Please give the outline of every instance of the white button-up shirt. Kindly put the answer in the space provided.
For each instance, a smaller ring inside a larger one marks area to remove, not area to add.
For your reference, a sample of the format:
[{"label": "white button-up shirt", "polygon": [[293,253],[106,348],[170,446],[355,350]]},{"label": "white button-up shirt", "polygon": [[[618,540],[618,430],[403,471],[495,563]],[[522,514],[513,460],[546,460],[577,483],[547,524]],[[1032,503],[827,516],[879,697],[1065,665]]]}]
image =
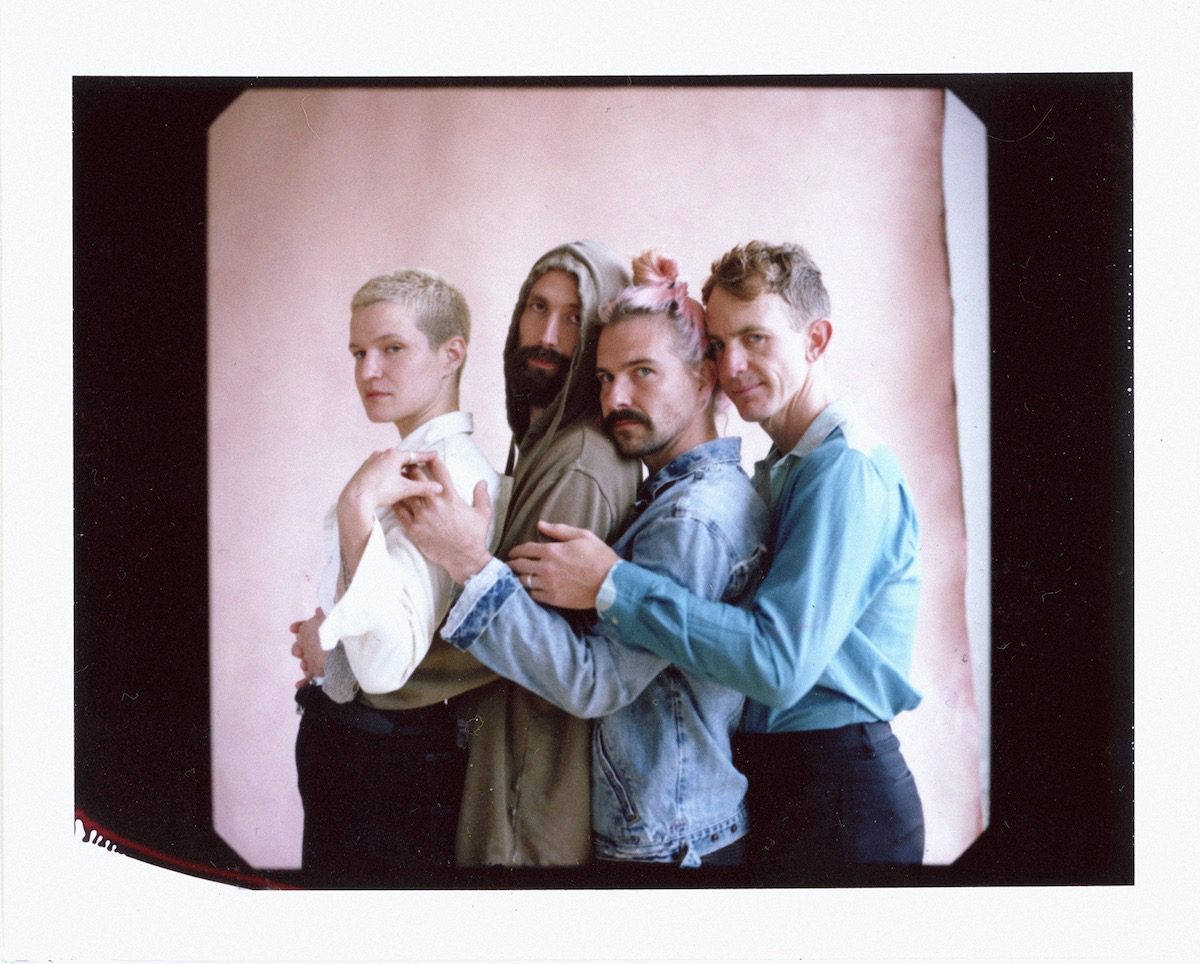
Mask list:
[{"label": "white button-up shirt", "polygon": [[[341,598],[335,601],[340,555],[335,507],[326,518],[326,536],[329,546],[328,561],[318,586],[318,599],[327,615],[318,632],[323,650],[333,651],[340,642],[359,687],[367,693],[387,693],[401,688],[424,658],[452,600],[455,586],[446,571],[427,562],[403,531],[391,507],[377,508],[369,540],[351,581]],[[459,495],[470,503],[477,481],[486,480],[492,507],[492,523],[488,536],[490,550],[494,550],[507,506],[508,479],[495,472],[471,437],[473,422],[471,414],[457,410],[431,419],[399,442],[399,449],[436,452],[447,468]],[[330,693],[335,700],[351,695]]]}]

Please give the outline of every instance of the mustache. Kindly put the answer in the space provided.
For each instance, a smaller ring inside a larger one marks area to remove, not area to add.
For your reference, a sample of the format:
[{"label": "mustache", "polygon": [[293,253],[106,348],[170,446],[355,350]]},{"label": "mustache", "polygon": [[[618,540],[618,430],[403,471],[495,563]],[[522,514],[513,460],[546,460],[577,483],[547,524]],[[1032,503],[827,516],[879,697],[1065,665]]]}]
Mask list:
[{"label": "mustache", "polygon": [[567,356],[553,349],[543,346],[530,346],[518,349],[515,359],[518,365],[525,367],[532,359],[556,364],[560,369],[569,366],[571,359]]},{"label": "mustache", "polygon": [[610,435],[614,430],[615,424],[619,421],[629,421],[638,423],[648,428],[652,425],[651,420],[643,413],[630,409],[616,409],[605,416],[603,421],[604,427]]}]

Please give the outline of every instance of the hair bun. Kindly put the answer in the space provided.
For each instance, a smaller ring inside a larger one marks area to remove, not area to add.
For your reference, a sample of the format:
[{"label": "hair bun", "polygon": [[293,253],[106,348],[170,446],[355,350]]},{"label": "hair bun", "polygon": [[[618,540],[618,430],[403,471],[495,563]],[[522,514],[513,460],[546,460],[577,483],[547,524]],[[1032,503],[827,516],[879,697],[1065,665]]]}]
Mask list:
[{"label": "hair bun", "polygon": [[678,262],[655,249],[648,249],[636,257],[632,264],[633,284],[637,286],[657,286],[672,288],[676,285],[679,271]]}]

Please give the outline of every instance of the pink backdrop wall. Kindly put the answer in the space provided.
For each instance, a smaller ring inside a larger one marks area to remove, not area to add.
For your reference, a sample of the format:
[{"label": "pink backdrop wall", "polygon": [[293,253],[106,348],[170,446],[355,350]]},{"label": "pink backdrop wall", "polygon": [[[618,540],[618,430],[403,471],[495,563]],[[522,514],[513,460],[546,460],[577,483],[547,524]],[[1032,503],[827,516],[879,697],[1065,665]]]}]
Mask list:
[{"label": "pink backdrop wall", "polygon": [[[473,310],[474,330],[463,386],[463,407],[476,413],[477,439],[501,469],[509,437],[503,414],[500,350],[517,290],[534,258],[561,241],[595,236],[627,256],[653,244],[674,254],[697,292],[712,259],[734,243],[753,238],[804,242],[823,269],[833,302],[830,368],[842,390],[894,448],[912,483],[922,524],[924,587],[913,676],[926,699],[896,724],[927,809],[927,862],[952,861],[980,832],[979,742],[963,601],[965,545],[952,370],[951,313],[941,178],[943,94],[926,90],[611,88],[569,89],[274,90],[246,92],[215,122],[210,131],[209,299],[210,517],[214,810],[216,829],[246,860],[263,869],[298,866],[302,812],[295,785],[293,681],[298,677],[287,624],[312,612],[322,553],[319,520],[367,451],[395,442],[395,429],[367,424],[356,396],[346,344],[349,296],[367,278],[398,266],[430,266],[461,286]],[[733,415],[727,432],[744,435],[747,465],[766,451],[765,436]]]}]

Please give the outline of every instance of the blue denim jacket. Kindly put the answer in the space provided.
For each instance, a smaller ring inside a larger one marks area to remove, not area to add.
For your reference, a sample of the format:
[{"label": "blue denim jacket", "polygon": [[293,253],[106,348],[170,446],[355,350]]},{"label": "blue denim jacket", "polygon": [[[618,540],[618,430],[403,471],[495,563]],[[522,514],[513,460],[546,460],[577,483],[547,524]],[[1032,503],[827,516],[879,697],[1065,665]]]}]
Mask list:
[{"label": "blue denim jacket", "polygon": [[[558,612],[535,603],[506,566],[495,559],[468,583],[442,630],[445,639],[491,668],[577,716],[599,719],[593,731],[592,817],[597,855],[602,858],[673,862],[695,867],[702,856],[736,841],[748,831],[745,804],[746,779],[731,764],[730,735],[738,725],[744,698],[738,692],[672,666],[658,656],[621,644],[618,627],[589,621],[582,632]],[[699,595],[734,602],[753,589],[753,579],[764,556],[768,511],[740,467],[740,440],[718,439],[689,450],[644,482],[613,548],[621,557],[671,577]]]}]

